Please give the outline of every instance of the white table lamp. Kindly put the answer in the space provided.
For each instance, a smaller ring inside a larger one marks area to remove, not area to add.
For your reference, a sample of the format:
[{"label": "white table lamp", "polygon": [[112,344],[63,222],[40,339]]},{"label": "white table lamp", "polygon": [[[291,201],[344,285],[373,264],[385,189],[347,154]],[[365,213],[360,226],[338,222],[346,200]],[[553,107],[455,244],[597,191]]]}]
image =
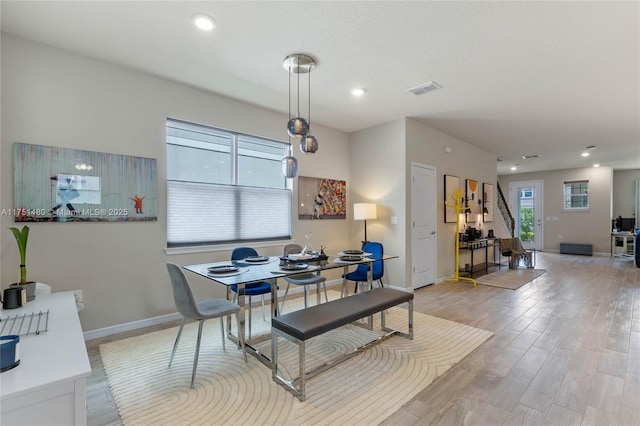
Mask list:
[{"label": "white table lamp", "polygon": [[375,203],[354,203],[354,220],[364,220],[364,239],[363,244],[368,242],[367,237],[366,220],[377,219],[377,207]]}]

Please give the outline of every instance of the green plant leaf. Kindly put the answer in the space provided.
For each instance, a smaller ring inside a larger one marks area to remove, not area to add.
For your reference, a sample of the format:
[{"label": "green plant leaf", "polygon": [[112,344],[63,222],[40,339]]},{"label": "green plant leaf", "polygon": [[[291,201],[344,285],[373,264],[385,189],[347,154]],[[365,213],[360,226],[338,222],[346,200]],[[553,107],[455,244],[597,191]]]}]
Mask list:
[{"label": "green plant leaf", "polygon": [[25,225],[21,231],[14,227],[9,228],[13,234],[17,242],[20,255],[20,259],[21,263],[20,268],[21,274],[21,283],[26,282],[26,266],[24,266],[26,263],[26,252],[27,244],[29,233],[29,227]]}]

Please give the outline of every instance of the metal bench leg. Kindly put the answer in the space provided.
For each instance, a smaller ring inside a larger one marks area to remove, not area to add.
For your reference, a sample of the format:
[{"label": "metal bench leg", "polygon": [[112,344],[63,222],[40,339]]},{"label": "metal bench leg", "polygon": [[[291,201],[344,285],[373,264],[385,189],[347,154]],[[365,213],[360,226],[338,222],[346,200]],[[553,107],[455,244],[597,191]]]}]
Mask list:
[{"label": "metal bench leg", "polygon": [[305,341],[298,341],[299,349],[299,377],[300,383],[298,399],[301,401],[305,401],[306,396],[305,389],[305,356],[306,352],[305,347]]},{"label": "metal bench leg", "polygon": [[414,336],[413,317],[413,299],[408,302],[408,315],[409,329],[408,338],[412,341]]}]

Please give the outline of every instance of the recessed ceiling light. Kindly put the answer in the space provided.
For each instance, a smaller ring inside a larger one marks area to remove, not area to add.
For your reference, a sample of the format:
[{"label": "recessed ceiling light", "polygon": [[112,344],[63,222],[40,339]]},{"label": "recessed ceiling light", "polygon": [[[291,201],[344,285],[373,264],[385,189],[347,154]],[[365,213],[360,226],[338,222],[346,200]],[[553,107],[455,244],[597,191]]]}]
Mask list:
[{"label": "recessed ceiling light", "polygon": [[192,19],[195,25],[202,30],[209,31],[216,27],[216,21],[208,15],[200,13],[193,15]]},{"label": "recessed ceiling light", "polygon": [[519,165],[515,165],[511,167],[510,170],[513,171],[517,170],[518,166]]},{"label": "recessed ceiling light", "polygon": [[594,168],[600,167],[600,164],[596,164],[598,163],[594,164],[593,165]]},{"label": "recessed ceiling light", "polygon": [[585,157],[587,157],[591,154],[588,152],[584,152],[580,154],[582,155],[580,156]]},{"label": "recessed ceiling light", "polygon": [[366,93],[366,89],[362,88],[356,88],[351,90],[351,94],[354,96],[358,97],[362,96]]}]

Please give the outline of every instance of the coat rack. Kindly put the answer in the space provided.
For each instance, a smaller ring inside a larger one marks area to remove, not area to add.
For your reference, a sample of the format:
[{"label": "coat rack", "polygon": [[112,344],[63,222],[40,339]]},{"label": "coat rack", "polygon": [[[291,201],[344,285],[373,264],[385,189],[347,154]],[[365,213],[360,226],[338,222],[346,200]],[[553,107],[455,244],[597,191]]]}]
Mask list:
[{"label": "coat rack", "polygon": [[471,281],[476,287],[476,282],[474,279],[465,277],[460,277],[459,272],[459,215],[470,207],[463,206],[462,203],[465,198],[464,191],[458,188],[452,191],[451,198],[453,202],[451,203],[445,201],[445,205],[450,208],[454,208],[456,215],[455,242],[455,262],[454,277],[444,281],[453,281],[458,282],[461,280]]}]

